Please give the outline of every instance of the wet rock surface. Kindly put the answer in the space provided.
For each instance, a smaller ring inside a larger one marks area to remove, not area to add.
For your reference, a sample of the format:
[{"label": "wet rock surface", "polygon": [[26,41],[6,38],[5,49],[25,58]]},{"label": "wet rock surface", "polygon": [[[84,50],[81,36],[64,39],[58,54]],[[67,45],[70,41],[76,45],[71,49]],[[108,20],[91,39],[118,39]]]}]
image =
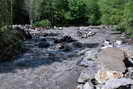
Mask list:
[{"label": "wet rock surface", "polygon": [[[106,49],[101,49],[104,41],[109,40],[114,43],[116,39],[121,37],[121,33],[110,31],[113,29],[100,26],[91,26],[89,27],[81,27],[83,28],[75,27],[63,27],[62,30],[55,29],[41,30],[23,28],[29,31],[32,35],[32,39],[30,40],[25,41],[25,48],[29,50],[24,53],[24,54],[18,56],[16,60],[11,62],[6,62],[0,63],[0,89],[112,89],[124,87],[130,87],[129,89],[132,87],[132,79],[133,75],[132,66],[128,67],[123,65],[125,62],[121,61],[126,59],[128,60],[132,58],[132,57],[125,56],[126,52],[123,52],[122,48],[130,45],[124,44],[120,45],[118,49],[118,50],[122,50],[120,51],[114,50],[110,52]],[[100,76],[104,77],[104,79],[106,75],[110,77],[107,79],[105,79],[104,84],[103,82],[99,82],[98,77]],[[103,50],[107,50],[104,54],[100,54]],[[106,65],[109,65],[107,69],[103,70]],[[79,31],[83,34],[82,35],[78,34],[78,30]],[[112,44],[112,48],[117,49],[113,46]],[[122,74],[123,75],[119,77],[119,73],[120,75]],[[117,82],[117,85],[114,84],[114,80],[116,84]],[[85,37],[81,37],[85,35],[87,36]],[[97,78],[96,76],[97,74],[98,76]],[[117,63],[113,63],[116,62],[117,60]],[[120,67],[120,71],[117,71],[119,70]],[[107,47],[108,49],[108,44]],[[98,56],[101,55],[100,57]],[[115,66],[112,65],[117,65]]]}]

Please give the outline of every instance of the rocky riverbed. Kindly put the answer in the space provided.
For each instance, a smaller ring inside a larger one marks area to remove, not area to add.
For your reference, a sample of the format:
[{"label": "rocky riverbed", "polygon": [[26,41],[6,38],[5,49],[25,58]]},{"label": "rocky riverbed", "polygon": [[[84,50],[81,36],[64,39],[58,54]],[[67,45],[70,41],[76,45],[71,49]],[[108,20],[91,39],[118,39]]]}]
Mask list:
[{"label": "rocky riverbed", "polygon": [[52,29],[44,29],[36,28],[38,29],[28,28],[24,27],[24,29],[29,31],[32,36],[32,40],[26,40],[24,43],[27,50],[24,54],[19,55],[14,61],[10,62],[6,62],[0,63],[0,89],[118,89],[133,89],[132,87],[133,82],[132,77],[133,68],[132,67],[132,49],[133,47],[131,41],[129,45],[127,39],[126,41],[125,35],[117,31],[113,31],[112,27],[100,26],[90,26],[86,27],[67,27]]}]

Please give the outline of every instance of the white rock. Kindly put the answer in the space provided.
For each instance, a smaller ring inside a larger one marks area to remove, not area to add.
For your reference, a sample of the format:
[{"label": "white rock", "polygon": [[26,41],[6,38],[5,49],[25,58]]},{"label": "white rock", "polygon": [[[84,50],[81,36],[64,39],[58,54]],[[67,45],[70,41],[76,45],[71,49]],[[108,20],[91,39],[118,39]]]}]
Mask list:
[{"label": "white rock", "polygon": [[76,89],[83,89],[83,85],[81,84],[79,84]]},{"label": "white rock", "polygon": [[112,48],[114,47],[111,45],[107,45],[103,47],[100,49]]},{"label": "white rock", "polygon": [[57,29],[62,30],[63,30],[63,27],[60,27]]},{"label": "white rock", "polygon": [[110,41],[105,40],[103,44],[104,46],[100,49],[112,48],[113,46],[110,42]]},{"label": "white rock", "polygon": [[79,26],[79,30],[84,30],[88,28],[89,27],[85,27],[81,26],[80,28]]},{"label": "white rock", "polygon": [[94,89],[92,85],[88,82],[84,84],[86,85],[83,86],[83,89]]},{"label": "white rock", "polygon": [[54,29],[57,29],[56,25],[55,27],[54,25]]},{"label": "white rock", "polygon": [[122,41],[120,40],[116,40],[114,44],[115,47],[121,47],[122,43]]},{"label": "white rock", "polygon": [[120,40],[116,40],[116,42],[114,42],[118,45],[121,45],[122,43],[122,41]]},{"label": "white rock", "polygon": [[115,89],[120,87],[121,86],[125,86],[131,84],[133,84],[133,80],[125,78],[120,78],[122,79],[115,79],[109,80],[104,84],[106,85],[103,85],[102,89]]},{"label": "white rock", "polygon": [[110,43],[110,41],[105,40],[104,43],[105,45],[109,45]]}]

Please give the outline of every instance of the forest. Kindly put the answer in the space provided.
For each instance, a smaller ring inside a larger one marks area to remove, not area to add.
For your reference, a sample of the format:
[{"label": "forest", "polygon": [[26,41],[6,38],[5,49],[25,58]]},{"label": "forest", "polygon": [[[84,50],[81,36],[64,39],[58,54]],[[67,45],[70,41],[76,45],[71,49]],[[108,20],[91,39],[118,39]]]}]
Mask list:
[{"label": "forest", "polygon": [[86,25],[98,25],[102,24],[107,25],[117,25],[119,30],[124,31],[130,33],[131,38],[132,37],[133,27],[133,1],[131,0],[109,0],[111,1],[105,0],[1,0],[0,5],[0,17],[1,21],[0,22],[0,26],[2,26],[12,24],[26,24],[39,25],[40,22],[40,25],[62,26],[72,26],[77,25],[75,26]]}]

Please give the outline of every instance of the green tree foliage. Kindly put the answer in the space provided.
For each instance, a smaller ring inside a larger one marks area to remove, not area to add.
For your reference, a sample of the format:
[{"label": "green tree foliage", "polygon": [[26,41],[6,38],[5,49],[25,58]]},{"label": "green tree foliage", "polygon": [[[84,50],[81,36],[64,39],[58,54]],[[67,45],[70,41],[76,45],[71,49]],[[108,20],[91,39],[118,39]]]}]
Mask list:
[{"label": "green tree foliage", "polygon": [[85,17],[86,15],[88,19],[88,23],[92,25],[95,25],[100,24],[99,20],[101,16],[101,14],[98,4],[98,0],[83,0],[86,6],[86,11],[85,9],[86,12]]},{"label": "green tree foliage", "polygon": [[129,0],[126,4],[124,10],[124,15],[123,22],[121,24],[123,25],[126,30],[126,32],[130,33],[130,34],[133,38],[133,1]]},{"label": "green tree foliage", "polygon": [[102,16],[101,19],[102,24],[113,24],[111,25],[119,24],[123,18],[123,12],[125,1],[126,0],[109,0],[111,1],[105,0],[99,0],[99,5]]},{"label": "green tree foliage", "polygon": [[41,14],[40,15],[40,19],[47,19],[52,22],[50,23],[53,25],[57,25],[57,23],[61,24],[59,23],[63,21],[60,20],[63,18],[63,14],[64,10],[63,9],[63,5],[60,5],[64,3],[60,3],[63,1],[60,0],[43,0],[43,1],[40,6],[40,10]]},{"label": "green tree foliage", "polygon": [[72,24],[70,25],[75,24],[80,25],[80,24],[84,25],[82,24],[97,24],[100,16],[99,8],[98,7],[97,0],[43,0],[43,2],[41,4],[40,9],[41,15],[41,19],[49,19],[51,21],[52,25],[65,24]]},{"label": "green tree foliage", "polygon": [[84,0],[68,0],[68,3],[67,8],[65,12],[64,16],[66,20],[74,23],[76,22],[77,24],[79,21],[84,22],[80,20],[84,20],[85,16],[85,5],[83,1]]},{"label": "green tree foliage", "polygon": [[0,27],[5,26],[3,25],[8,25],[12,23],[12,11],[13,13],[12,8],[13,0],[1,0],[0,3]]},{"label": "green tree foliage", "polygon": [[33,21],[36,21],[40,19],[40,14],[41,14],[40,10],[40,6],[43,0],[33,0],[32,3],[31,7],[32,6],[31,10],[32,9],[31,15],[32,14]]},{"label": "green tree foliage", "polygon": [[1,0],[0,5],[0,19],[1,19],[0,23],[0,27],[6,25],[11,24],[12,22],[12,18],[13,16],[13,21],[16,25],[16,23],[22,24],[20,23],[25,23],[26,19],[30,24],[35,23],[47,19],[51,24],[52,26],[57,25],[55,26],[66,25],[96,25],[100,24],[111,25],[117,25],[119,29],[120,30],[125,31],[129,33],[133,33],[133,9],[133,1],[131,0],[87,0]]},{"label": "green tree foliage", "polygon": [[31,24],[35,21],[37,21],[40,17],[40,12],[41,14],[40,7],[41,9],[41,4],[43,0],[24,0],[24,2],[23,9],[27,11],[25,12],[27,12],[29,16],[30,24]]}]

